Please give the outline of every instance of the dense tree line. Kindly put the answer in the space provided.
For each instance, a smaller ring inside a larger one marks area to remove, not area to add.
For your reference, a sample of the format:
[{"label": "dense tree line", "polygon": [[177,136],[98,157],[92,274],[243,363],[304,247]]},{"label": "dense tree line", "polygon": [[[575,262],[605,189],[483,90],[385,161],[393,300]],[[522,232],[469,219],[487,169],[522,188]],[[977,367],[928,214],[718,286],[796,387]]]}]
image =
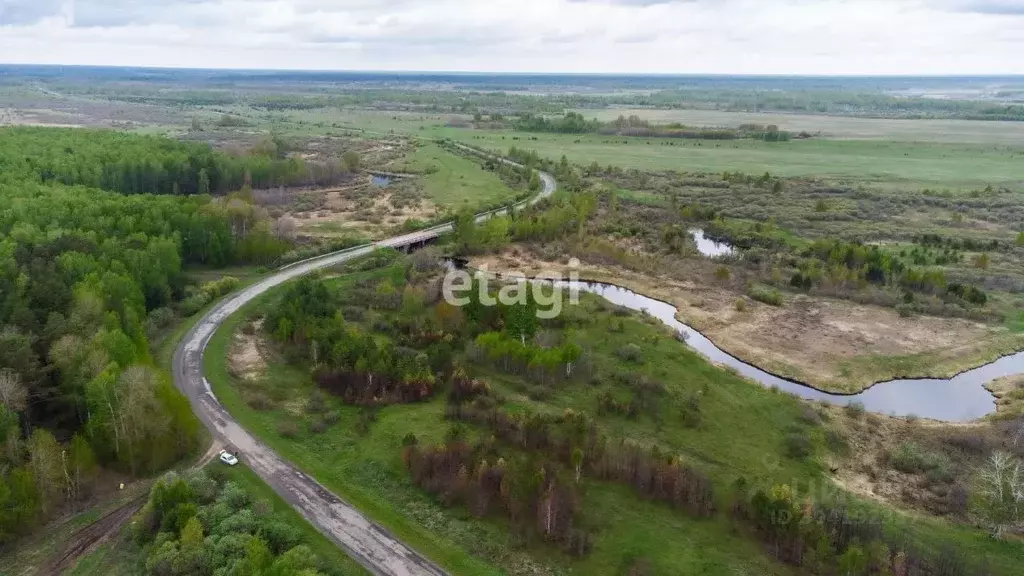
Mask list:
[{"label": "dense tree line", "polygon": [[266,140],[248,153],[236,155],[214,150],[206,143],[184,142],[161,137],[95,130],[15,127],[0,129],[0,179],[10,182],[31,182],[79,185],[127,194],[164,194],[177,195],[210,194],[222,195],[248,186],[256,188],[335,183],[352,169],[339,162],[308,163],[300,158],[288,155],[287,144],[277,137]]},{"label": "dense tree line", "polygon": [[[566,112],[564,116],[551,118],[541,115],[535,115],[527,112],[520,115],[511,125],[517,130],[527,132],[538,132],[572,134],[582,134],[586,133],[632,137],[671,138],[717,140],[731,140],[748,138],[774,142],[788,141],[793,137],[789,132],[780,130],[775,126],[743,125],[738,128],[705,128],[685,126],[679,123],[654,124],[635,115],[625,117],[620,115],[617,119],[607,122],[601,122],[595,119],[587,121],[582,114],[575,112]],[[800,137],[809,137],[809,134],[801,134]]]},{"label": "dense tree line", "polygon": [[[0,341],[0,495],[0,543],[6,542],[57,511],[63,504],[89,496],[98,465],[141,476],[164,469],[194,449],[198,425],[185,398],[175,390],[168,375],[153,367],[148,334],[172,320],[177,310],[192,312],[220,292],[220,287],[190,288],[183,268],[188,264],[222,265],[237,262],[271,262],[289,245],[271,233],[266,217],[241,194],[214,201],[207,196],[125,195],[80,185],[69,186],[55,182],[41,183],[35,173],[21,171],[7,163],[0,179]],[[67,174],[93,174],[106,142],[120,142],[112,147],[127,154],[133,141],[152,154],[164,151],[170,159],[178,158],[178,146],[153,139],[60,130],[14,130],[12,139],[0,139],[0,162],[9,162],[18,146],[25,146],[18,154],[70,149],[65,155]]]}]

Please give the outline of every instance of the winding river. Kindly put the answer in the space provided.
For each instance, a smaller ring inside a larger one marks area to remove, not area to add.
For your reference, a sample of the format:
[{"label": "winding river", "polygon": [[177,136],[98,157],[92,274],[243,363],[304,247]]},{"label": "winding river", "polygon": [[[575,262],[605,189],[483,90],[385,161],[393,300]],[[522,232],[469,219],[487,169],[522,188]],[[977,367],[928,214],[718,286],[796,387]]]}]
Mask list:
[{"label": "winding river", "polygon": [[995,399],[983,386],[996,378],[1024,373],[1024,351],[1003,357],[993,362],[962,373],[950,379],[898,379],[880,383],[856,395],[843,395],[824,392],[801,383],[772,374],[745,362],[723,351],[704,335],[676,319],[677,309],[671,304],[651,298],[619,286],[595,282],[574,282],[562,281],[558,284],[597,295],[615,304],[638,311],[645,311],[676,331],[686,335],[686,344],[715,363],[733,368],[742,375],[768,387],[775,387],[806,399],[844,405],[854,402],[861,403],[868,411],[903,416],[911,415],[945,421],[967,421],[992,413],[995,409]]}]

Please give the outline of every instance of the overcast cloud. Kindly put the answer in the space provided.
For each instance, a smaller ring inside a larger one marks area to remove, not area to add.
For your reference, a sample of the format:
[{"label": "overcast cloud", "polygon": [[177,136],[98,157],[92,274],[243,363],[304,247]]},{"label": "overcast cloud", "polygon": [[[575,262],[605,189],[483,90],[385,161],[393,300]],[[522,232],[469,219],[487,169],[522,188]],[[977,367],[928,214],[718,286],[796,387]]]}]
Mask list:
[{"label": "overcast cloud", "polygon": [[588,72],[820,74],[1024,74],[1024,0],[0,0],[0,62],[22,63],[254,68]]}]

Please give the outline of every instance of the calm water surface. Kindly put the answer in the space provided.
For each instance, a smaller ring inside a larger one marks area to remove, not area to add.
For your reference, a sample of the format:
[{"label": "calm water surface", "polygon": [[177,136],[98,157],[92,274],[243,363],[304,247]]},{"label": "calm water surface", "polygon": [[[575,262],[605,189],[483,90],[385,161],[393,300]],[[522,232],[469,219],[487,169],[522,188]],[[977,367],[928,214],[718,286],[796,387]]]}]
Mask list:
[{"label": "calm water surface", "polygon": [[730,244],[714,241],[705,237],[703,229],[695,228],[689,231],[695,242],[698,250],[702,255],[712,258],[725,255],[729,255],[733,253],[734,249]]}]

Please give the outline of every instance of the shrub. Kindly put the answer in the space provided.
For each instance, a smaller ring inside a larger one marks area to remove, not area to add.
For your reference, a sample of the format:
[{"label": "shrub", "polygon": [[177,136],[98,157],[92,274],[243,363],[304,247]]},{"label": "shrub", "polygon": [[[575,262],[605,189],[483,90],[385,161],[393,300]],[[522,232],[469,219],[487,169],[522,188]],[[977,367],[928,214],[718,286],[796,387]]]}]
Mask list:
[{"label": "shrub", "polygon": [[617,357],[624,361],[636,363],[643,363],[643,356],[641,348],[637,345],[633,343],[629,343],[618,348],[615,352]]},{"label": "shrub", "polygon": [[748,294],[751,298],[757,301],[774,306],[781,306],[783,302],[782,294],[776,289],[761,285],[754,285],[749,289]]},{"label": "shrub", "polygon": [[340,421],[340,413],[337,411],[328,411],[323,417],[323,422],[329,426],[336,424]]},{"label": "shrub", "polygon": [[844,410],[849,417],[858,419],[862,417],[865,413],[865,408],[862,402],[855,401],[847,404],[844,408]]},{"label": "shrub", "polygon": [[255,410],[260,411],[269,410],[275,407],[274,402],[262,391],[247,390],[242,393],[243,400],[247,405]]},{"label": "shrub", "polygon": [[314,434],[320,434],[324,432],[328,427],[324,421],[320,420],[316,420],[310,423],[310,431]]},{"label": "shrub", "polygon": [[310,414],[318,414],[324,412],[326,409],[326,395],[322,390],[316,389],[311,394],[305,406],[305,411]]},{"label": "shrub", "polygon": [[237,511],[247,506],[250,502],[250,496],[241,486],[234,482],[228,481],[222,488],[220,493],[217,498],[218,504],[223,504],[228,507],[231,511]]},{"label": "shrub", "polygon": [[943,443],[947,445],[955,448],[966,455],[977,456],[982,456],[987,454],[990,450],[990,443],[984,435],[968,429],[967,430],[950,432],[950,435],[942,439]]},{"label": "shrub", "polygon": [[703,420],[703,418],[700,414],[700,410],[693,410],[688,407],[683,410],[683,425],[689,428],[698,428]]},{"label": "shrub", "polygon": [[358,434],[363,435],[369,433],[373,423],[377,420],[377,410],[372,408],[365,408],[361,411],[355,428]]},{"label": "shrub", "polygon": [[230,276],[226,276],[218,280],[205,283],[201,286],[200,290],[207,295],[208,299],[211,300],[218,298],[231,292],[238,288],[240,282],[237,278]]},{"label": "shrub", "polygon": [[240,533],[253,534],[256,530],[258,526],[258,521],[253,511],[249,509],[243,509],[219,523],[214,529],[215,535],[223,535],[233,533]]},{"label": "shrub", "polygon": [[147,317],[146,326],[147,332],[152,333],[163,329],[171,325],[176,317],[174,310],[166,307],[154,309]]},{"label": "shrub", "polygon": [[735,303],[735,307],[736,311],[740,312],[744,312],[746,309],[746,302],[742,298],[738,298]]},{"label": "shrub", "polygon": [[794,459],[803,459],[809,456],[813,451],[813,443],[805,431],[792,431],[787,434],[784,441],[784,448],[787,456]]},{"label": "shrub", "polygon": [[966,516],[968,511],[970,499],[970,494],[967,488],[960,484],[955,484],[949,491],[946,496],[946,508],[949,513],[962,518]]},{"label": "shrub", "polygon": [[805,405],[800,408],[802,409],[798,418],[800,421],[810,425],[816,426],[821,423],[821,418],[817,410],[810,406]]},{"label": "shrub", "polygon": [[188,317],[195,314],[210,302],[210,298],[204,293],[200,292],[186,298],[177,305],[178,311],[184,316]]},{"label": "shrub", "polygon": [[297,436],[299,431],[297,423],[292,420],[287,420],[279,423],[277,428],[279,435],[285,438],[291,439]]},{"label": "shrub", "polygon": [[904,442],[888,453],[888,461],[893,468],[906,473],[918,474],[925,473],[932,481],[945,481],[952,477],[949,468],[950,464],[944,455],[927,451],[913,442]]},{"label": "shrub", "polygon": [[825,430],[825,438],[826,444],[831,452],[838,455],[845,455],[849,453],[850,447],[847,440],[839,431],[832,429]]}]

